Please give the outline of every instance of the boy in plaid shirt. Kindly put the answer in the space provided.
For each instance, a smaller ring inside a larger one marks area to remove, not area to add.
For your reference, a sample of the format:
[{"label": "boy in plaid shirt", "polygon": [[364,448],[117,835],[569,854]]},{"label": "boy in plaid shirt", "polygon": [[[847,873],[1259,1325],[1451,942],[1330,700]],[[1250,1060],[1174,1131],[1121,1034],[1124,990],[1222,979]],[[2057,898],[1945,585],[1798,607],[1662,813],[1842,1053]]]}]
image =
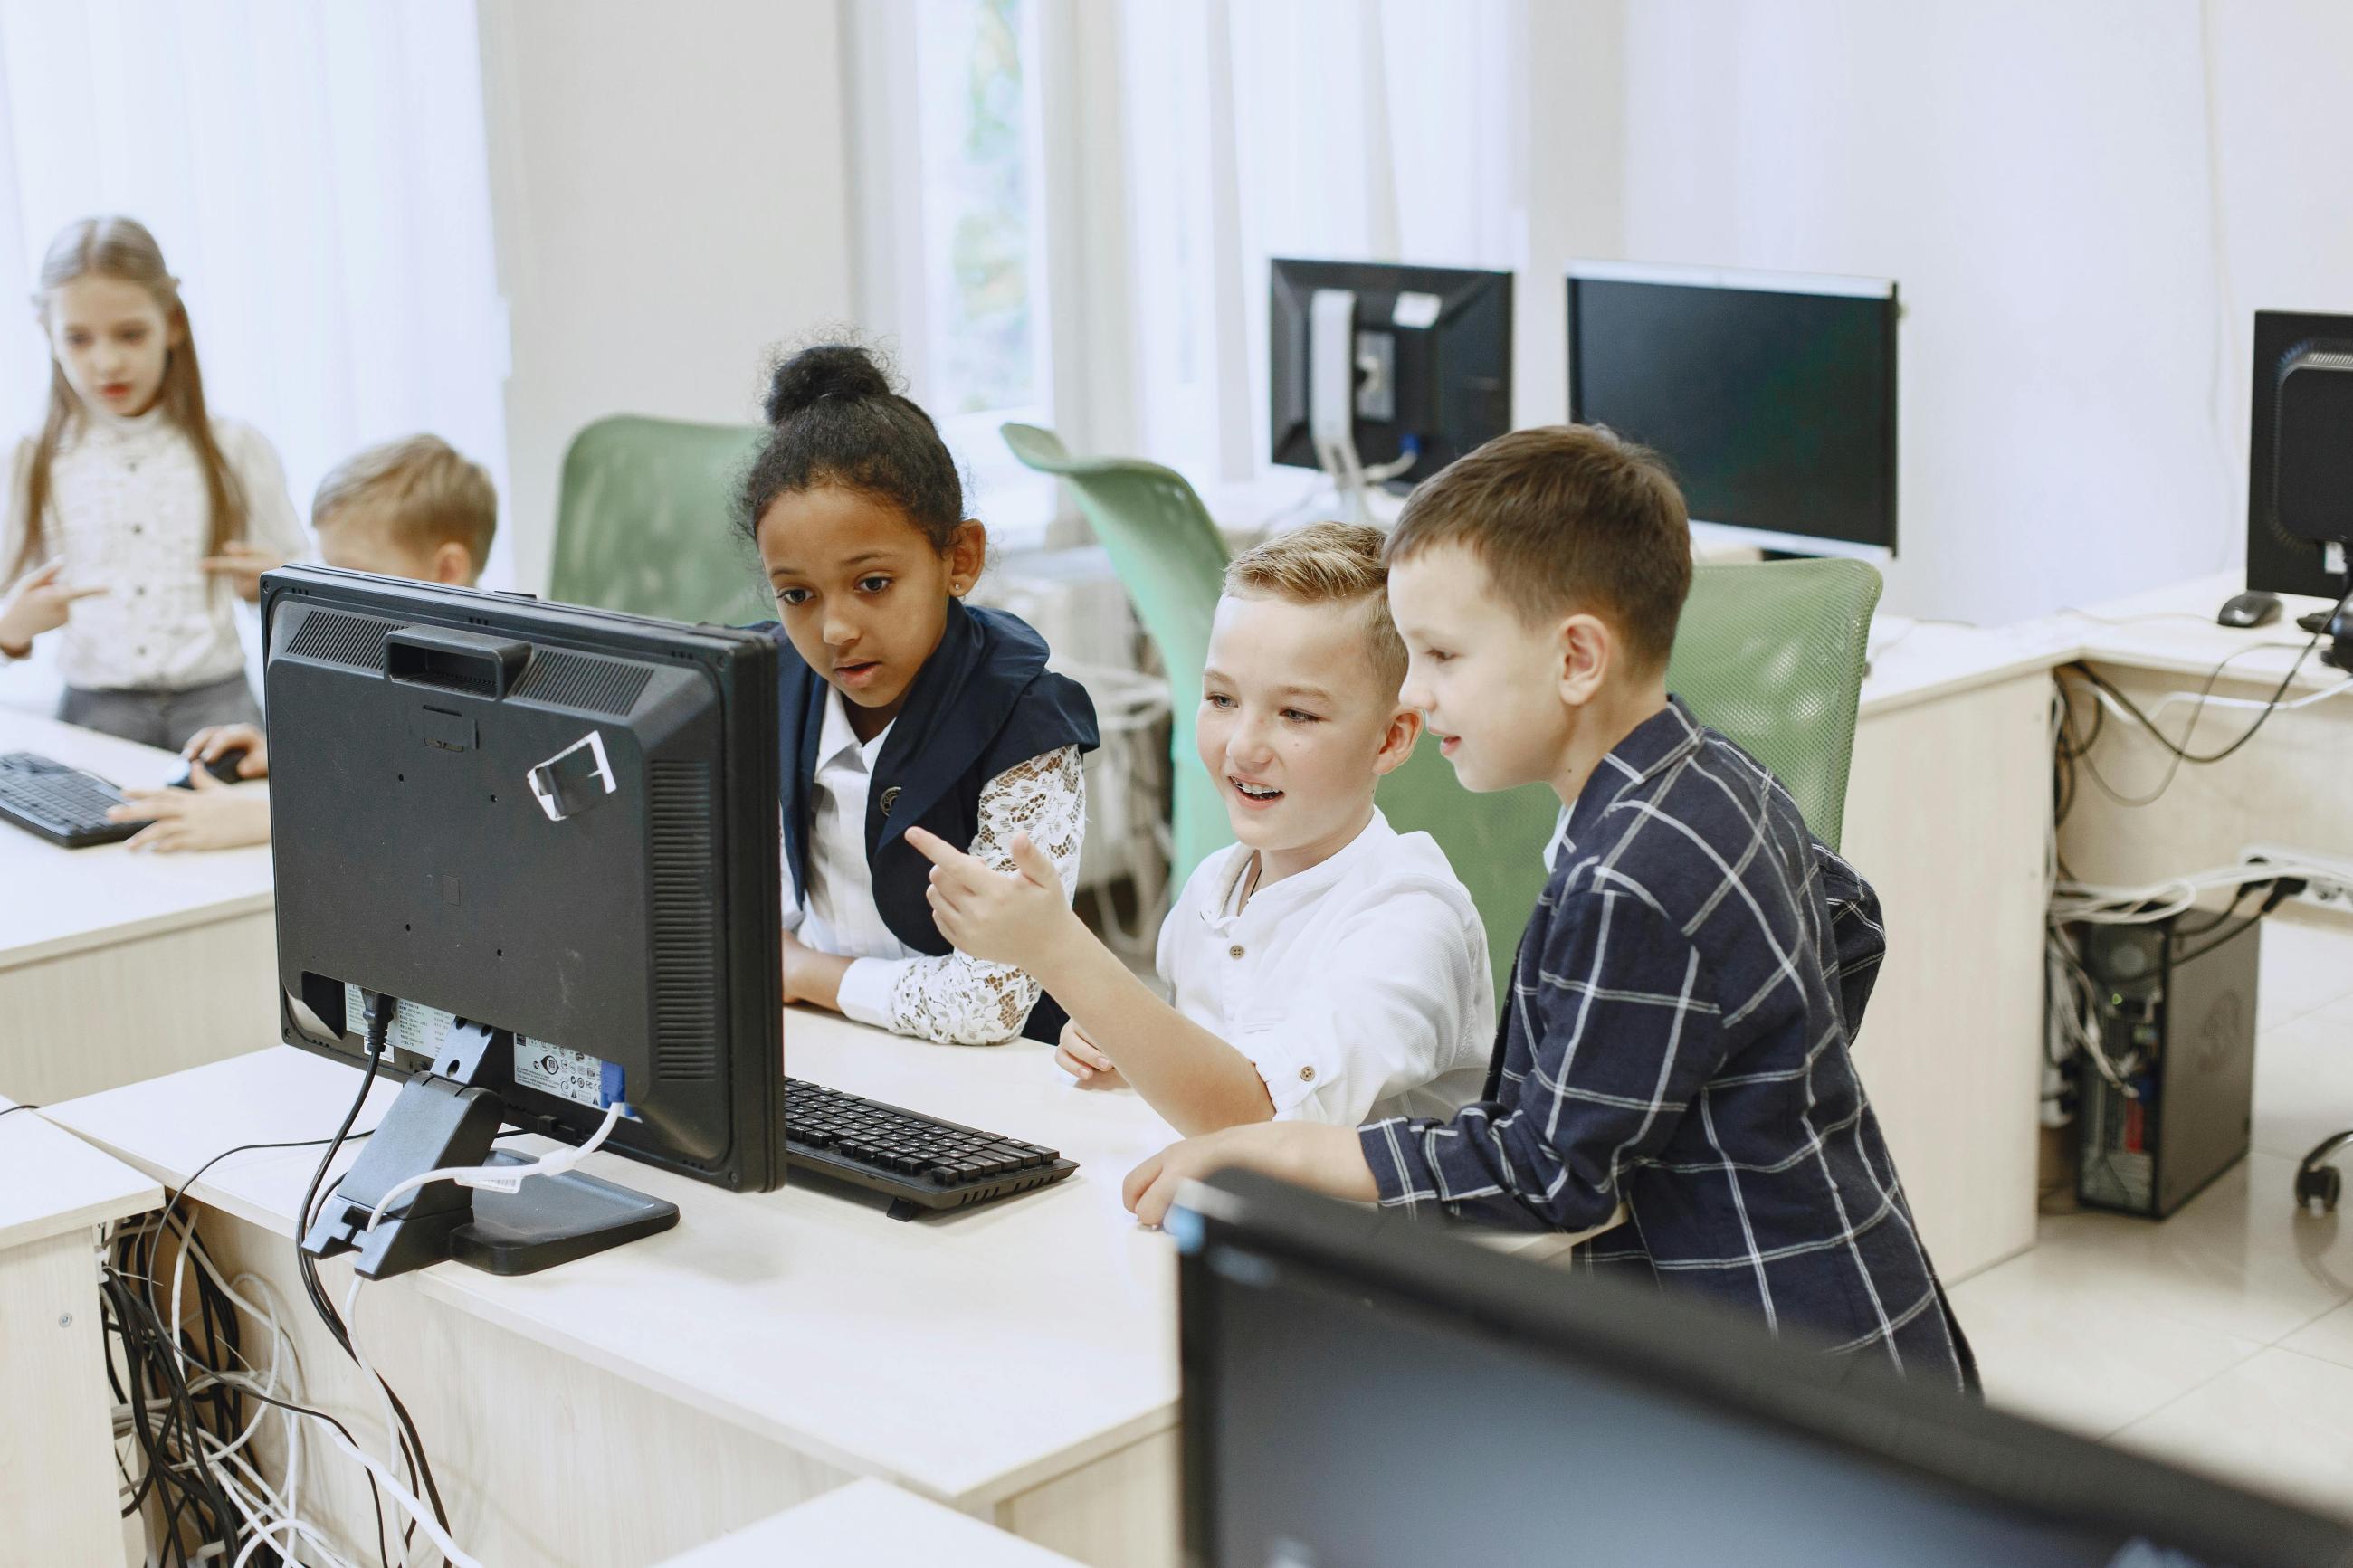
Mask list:
[{"label": "boy in plaid shirt", "polygon": [[1787,790],[1739,746],[1698,724],[1662,683],[1692,568],[1682,495],[1655,458],[1599,428],[1547,427],[1508,434],[1461,460],[1418,489],[1388,544],[1390,605],[1410,655],[1402,701],[1423,711],[1466,788],[1488,792],[1543,780],[1557,792],[1567,813],[1547,885],[1524,934],[1484,1094],[1449,1120],[1394,1118],[1355,1129],[1289,1124],[1239,1127],[1175,1145],[1129,1175],[1125,1196],[1141,1219],[1157,1224],[1186,1178],[1244,1164],[1345,1197],[1525,1228],[1586,1230],[1628,1216],[1580,1249],[1588,1266],[1645,1270],[1664,1288],[1695,1289],[1841,1351],[1965,1389],[1976,1379],[1849,1052],[1885,944],[1875,896],[1851,868],[1810,834]]}]

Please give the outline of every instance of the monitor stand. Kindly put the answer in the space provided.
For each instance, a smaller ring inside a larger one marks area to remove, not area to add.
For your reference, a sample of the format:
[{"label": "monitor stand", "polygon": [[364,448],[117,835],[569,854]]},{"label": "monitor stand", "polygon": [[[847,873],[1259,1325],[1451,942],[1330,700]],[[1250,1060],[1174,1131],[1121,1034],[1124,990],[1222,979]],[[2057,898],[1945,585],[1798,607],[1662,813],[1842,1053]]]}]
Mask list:
[{"label": "monitor stand", "polygon": [[524,1157],[491,1149],[503,1119],[504,1103],[495,1088],[512,1082],[512,1034],[460,1020],[452,1025],[430,1068],[412,1072],[356,1162],[339,1182],[301,1238],[303,1250],[322,1258],[354,1250],[356,1273],[372,1279],[385,1279],[452,1258],[499,1275],[532,1273],[670,1228],[680,1216],[676,1205],[575,1171],[530,1178],[512,1194],[438,1181],[412,1193],[370,1231],[369,1217],[384,1195],[405,1179],[440,1168],[526,1163]]}]

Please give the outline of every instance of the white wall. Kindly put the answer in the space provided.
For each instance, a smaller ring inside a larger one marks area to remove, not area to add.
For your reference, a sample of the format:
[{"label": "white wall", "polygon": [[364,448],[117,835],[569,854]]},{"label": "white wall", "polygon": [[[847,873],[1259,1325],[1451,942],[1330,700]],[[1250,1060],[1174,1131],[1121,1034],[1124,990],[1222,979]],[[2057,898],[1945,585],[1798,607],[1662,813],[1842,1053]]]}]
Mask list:
[{"label": "white wall", "polygon": [[562,454],[581,425],[617,411],[727,423],[754,420],[770,348],[852,312],[841,39],[837,0],[673,0],[658,7],[623,0],[480,0],[483,69],[500,279],[510,313],[512,367],[506,392],[511,485],[504,514],[516,532],[518,584],[544,586]]},{"label": "white wall", "polygon": [[[2328,0],[2236,0],[2207,16],[2194,0],[1939,0],[1896,5],[1860,0],[1644,0],[1625,9],[1623,253],[1627,258],[1894,276],[1908,306],[1901,340],[1901,558],[1890,574],[1891,610],[1989,621],[2032,615],[2233,563],[2242,549],[2248,316],[2263,305],[2353,310],[2353,205],[2344,199],[2353,12]],[[2209,163],[2208,58],[2212,61],[2215,164]]]}]

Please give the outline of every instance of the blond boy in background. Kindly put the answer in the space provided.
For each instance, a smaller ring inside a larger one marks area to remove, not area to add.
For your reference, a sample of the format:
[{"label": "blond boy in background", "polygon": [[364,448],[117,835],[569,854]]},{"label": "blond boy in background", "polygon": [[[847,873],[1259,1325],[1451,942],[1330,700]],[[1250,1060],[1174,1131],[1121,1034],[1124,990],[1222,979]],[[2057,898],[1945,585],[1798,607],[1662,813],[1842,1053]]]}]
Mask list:
[{"label": "blond boy in background", "polygon": [[965,952],[1031,973],[1071,1016],[1056,1060],[1086,1087],[1131,1086],[1176,1128],[1189,1134],[1268,1120],[1352,1124],[1370,1114],[1446,1115],[1479,1090],[1495,1012],[1484,931],[1469,896],[1428,834],[1397,834],[1373,803],[1377,781],[1409,757],[1422,731],[1419,717],[1398,700],[1406,656],[1387,608],[1381,534],[1371,528],[1324,522],[1279,537],[1231,563],[1211,630],[1196,733],[1201,762],[1216,780],[1238,843],[1206,858],[1191,876],[1162,927],[1156,964],[1174,1003],[1164,1003],[1077,920],[1043,854],[1015,838],[1016,875],[997,872],[929,835],[908,836],[934,862],[931,900],[941,931]]},{"label": "blond boy in background", "polygon": [[[470,585],[478,579],[496,531],[496,493],[487,473],[435,436],[421,435],[364,450],[340,465],[322,481],[312,504],[312,527],[326,565],[436,584]],[[192,762],[189,788],[126,789],[126,803],[109,813],[114,820],[150,823],[129,842],[132,848],[167,851],[221,848],[269,842],[268,748],[259,727],[231,723],[197,731],[183,750]],[[216,780],[206,766],[234,751],[242,751],[235,784]]]}]

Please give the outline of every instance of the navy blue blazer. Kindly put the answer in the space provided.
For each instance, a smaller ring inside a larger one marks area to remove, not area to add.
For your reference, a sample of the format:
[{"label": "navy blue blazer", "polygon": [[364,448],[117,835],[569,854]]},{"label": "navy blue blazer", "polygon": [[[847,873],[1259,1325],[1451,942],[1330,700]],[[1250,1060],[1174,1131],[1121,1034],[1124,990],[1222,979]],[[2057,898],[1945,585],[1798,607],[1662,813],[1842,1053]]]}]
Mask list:
[{"label": "navy blue blazer", "polygon": [[[1095,711],[1084,687],[1048,669],[1045,639],[1018,616],[951,600],[941,642],[918,673],[876,761],[864,827],[868,863],[878,913],[895,936],[916,952],[938,957],[954,950],[933,920],[926,895],[930,862],[904,840],[907,827],[919,825],[961,848],[977,832],[979,795],[986,783],[1021,763],[1068,745],[1090,752],[1100,744]],[[828,682],[799,657],[778,623],[762,623],[778,645],[782,824],[785,853],[797,889],[807,887],[814,778]],[[1053,1041],[1068,1015],[1043,995],[1022,1030],[1028,1037]]]}]

